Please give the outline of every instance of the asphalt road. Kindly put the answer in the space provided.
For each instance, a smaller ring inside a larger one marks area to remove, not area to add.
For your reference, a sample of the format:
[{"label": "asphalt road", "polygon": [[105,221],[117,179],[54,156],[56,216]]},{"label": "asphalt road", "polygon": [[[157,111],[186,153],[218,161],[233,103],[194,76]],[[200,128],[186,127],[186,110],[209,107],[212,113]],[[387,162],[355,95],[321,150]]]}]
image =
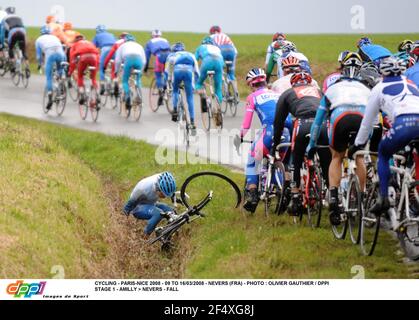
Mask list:
[{"label": "asphalt road", "polygon": [[[94,124],[89,117],[85,122],[81,120],[77,104],[68,99],[67,107],[62,117],[57,117],[54,110],[47,115],[42,112],[42,103],[45,81],[44,77],[36,75],[30,79],[29,88],[15,87],[12,83],[9,76],[0,79],[0,112],[36,119],[75,128],[117,136],[125,136],[138,140],[142,140],[160,147],[156,154],[157,160],[163,162],[172,160],[170,158],[157,156],[166,153],[164,149],[186,151],[182,133],[178,129],[177,124],[173,123],[165,107],[161,107],[157,113],[153,113],[148,106],[148,89],[142,89],[145,100],[142,117],[139,122],[129,121],[118,115],[117,111],[111,110],[108,103],[107,108],[101,110],[98,122]],[[185,152],[177,159],[177,163],[182,164],[186,161],[191,163],[202,162],[208,162],[232,166],[242,169],[246,163],[248,146],[243,146],[242,155],[238,155],[233,145],[233,140],[240,127],[244,112],[244,103],[239,104],[239,112],[235,118],[227,114],[225,120],[225,128],[222,132],[214,131],[209,134],[203,130],[199,102],[195,96],[197,114],[196,121],[198,128],[198,135],[194,138],[189,149],[189,154]],[[259,120],[255,119],[254,126],[259,126]]]}]

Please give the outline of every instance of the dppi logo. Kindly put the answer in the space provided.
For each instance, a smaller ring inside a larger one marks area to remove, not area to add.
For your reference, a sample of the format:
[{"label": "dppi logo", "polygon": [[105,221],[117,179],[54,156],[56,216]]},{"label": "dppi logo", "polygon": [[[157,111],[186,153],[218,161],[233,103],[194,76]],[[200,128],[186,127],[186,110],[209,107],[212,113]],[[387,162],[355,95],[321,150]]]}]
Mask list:
[{"label": "dppi logo", "polygon": [[22,297],[26,298],[30,298],[34,295],[42,295],[44,291],[46,284],[46,282],[34,283],[31,284],[25,283],[21,280],[11,284],[7,287],[7,294],[12,295],[16,298],[20,298]]}]

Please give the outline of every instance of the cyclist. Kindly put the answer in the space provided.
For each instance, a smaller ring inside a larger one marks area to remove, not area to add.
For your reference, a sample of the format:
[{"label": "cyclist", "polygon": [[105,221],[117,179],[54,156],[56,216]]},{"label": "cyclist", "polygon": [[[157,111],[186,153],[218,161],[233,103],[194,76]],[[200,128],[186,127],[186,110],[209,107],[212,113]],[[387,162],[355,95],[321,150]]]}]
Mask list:
[{"label": "cyclist", "polygon": [[[29,60],[27,59],[26,45],[26,30],[22,20],[19,16],[15,15],[15,8],[7,8],[6,11],[9,15],[3,19],[2,24],[1,45],[2,49],[4,47],[4,43],[7,39],[9,47],[9,55],[11,59],[13,65],[12,70],[12,74],[14,71],[14,48],[17,44],[21,50],[25,61]],[[27,66],[26,74],[29,75],[29,71]]]},{"label": "cyclist", "polygon": [[[214,40],[210,37],[206,37],[202,42],[201,46],[196,50],[195,56],[197,61],[202,60],[200,71],[200,76],[197,82],[196,89],[202,92],[204,87],[204,83],[208,75],[207,76],[208,71],[215,71],[214,79],[215,89],[215,93],[217,97],[218,102],[221,106],[223,100],[222,87],[222,77],[224,64],[224,60],[220,49],[215,44]],[[206,110],[206,100],[201,96],[202,107],[203,105],[203,111]],[[215,119],[219,119],[219,115],[216,115]],[[221,112],[219,109],[217,112]]]},{"label": "cyclist", "polygon": [[221,52],[225,62],[229,62],[233,64],[228,68],[228,74],[227,74],[229,81],[233,83],[234,90],[237,94],[238,90],[235,72],[236,68],[236,64],[238,52],[233,42],[228,35],[222,32],[221,28],[218,26],[213,26],[210,30],[211,37],[214,41],[217,46],[221,49]]},{"label": "cyclist", "polygon": [[[308,73],[312,74],[312,72],[308,58],[302,53],[298,51],[296,45],[293,43],[289,41],[284,41],[284,43],[282,49],[282,57],[278,58],[278,64],[282,63],[282,60],[287,58],[291,56],[297,58],[300,62],[302,69]],[[283,77],[282,70],[280,68],[280,72],[279,77]]]},{"label": "cyclist", "polygon": [[[342,164],[349,146],[350,134],[353,132],[358,133],[371,90],[365,86],[360,80],[360,70],[362,66],[362,58],[356,53],[349,53],[343,62],[342,78],[328,89],[323,97],[312,128],[310,143],[307,149],[308,156],[312,158],[315,152],[318,139],[325,119],[330,117],[330,127],[329,142],[332,153],[332,160],[329,171],[330,197],[329,205],[330,215],[330,220],[332,225],[339,225],[341,222],[341,213],[342,207],[339,203],[339,186],[341,185],[342,171]],[[366,168],[362,157],[357,158],[357,174],[360,180],[362,190],[365,190],[366,180]]]},{"label": "cyclist", "polygon": [[77,77],[80,96],[79,104],[83,105],[85,101],[84,75],[86,71],[89,67],[94,67],[95,69],[91,71],[90,76],[92,83],[93,87],[97,90],[98,88],[96,79],[98,64],[99,66],[99,53],[97,48],[89,41],[87,41],[83,35],[79,35],[70,50],[70,66],[68,76],[70,78],[77,67],[78,72]]},{"label": "cyclist", "polygon": [[[125,38],[130,34],[126,32],[122,32],[119,38],[119,39],[113,46],[109,52],[108,55],[105,60],[102,72],[106,72],[107,67],[111,61],[111,60],[115,59],[115,56],[118,49],[125,43]],[[115,96],[119,96],[119,87],[117,79],[117,76],[115,72],[115,64],[113,64],[112,67],[111,74],[111,78],[114,83],[114,92]]]},{"label": "cyclist", "polygon": [[283,53],[282,49],[284,45],[284,41],[280,40],[277,40],[273,45],[273,51],[270,55],[270,58],[266,67],[267,78],[267,82],[270,83],[270,79],[276,65],[278,65],[278,69],[277,73],[278,77],[279,77],[281,73],[280,70],[281,66],[278,62],[279,58],[282,57]]},{"label": "cyclist", "polygon": [[157,87],[159,90],[160,95],[159,97],[158,104],[160,107],[163,103],[164,93],[166,89],[167,75],[164,74],[166,61],[170,53],[170,44],[168,40],[162,38],[162,32],[159,30],[153,30],[151,34],[152,39],[147,43],[145,48],[146,58],[146,64],[144,70],[145,74],[148,71],[151,57],[153,54],[156,58],[155,63],[155,74]]},{"label": "cyclist", "polygon": [[105,73],[104,68],[105,60],[113,46],[116,42],[116,37],[112,33],[108,32],[105,25],[98,25],[96,28],[96,35],[93,40],[93,44],[101,51],[100,62],[100,95],[104,95],[105,91]]},{"label": "cyclist", "polygon": [[340,53],[338,59],[339,67],[336,72],[333,73],[328,76],[327,77],[324,81],[323,84],[323,92],[326,92],[328,88],[334,84],[341,78],[341,74],[343,66],[342,62],[350,52],[351,51],[344,51]]},{"label": "cyclist", "polygon": [[196,135],[194,100],[194,74],[196,79],[199,78],[200,74],[198,64],[194,55],[191,53],[185,51],[185,45],[182,43],[176,43],[172,48],[172,55],[168,59],[169,62],[166,67],[167,74],[170,63],[173,65],[173,100],[174,112],[171,119],[176,123],[178,120],[178,109],[177,111],[179,96],[179,88],[181,83],[183,82],[185,87],[191,124],[192,136]]},{"label": "cyclist", "polygon": [[412,49],[414,43],[412,40],[406,39],[400,43],[398,47],[398,51],[394,56],[401,59],[405,61],[407,66],[409,66],[410,62],[410,53]]},{"label": "cyclist", "polygon": [[[290,81],[292,88],[282,94],[277,104],[274,126],[274,151],[281,141],[286,122],[290,114],[295,120],[292,141],[293,176],[291,185],[292,199],[290,206],[290,214],[294,216],[299,216],[301,212],[303,200],[300,190],[301,176],[301,170],[305,154],[309,141],[309,136],[322,96],[322,94],[319,88],[312,84],[312,76],[304,71],[293,74]],[[328,186],[327,174],[331,160],[331,155],[329,150],[318,150],[320,158],[322,169],[326,177],[326,185]],[[319,139],[320,145],[325,145],[328,143],[327,128],[323,123]]]},{"label": "cyclist", "polygon": [[45,72],[47,80],[46,89],[48,93],[48,98],[47,109],[51,108],[53,104],[52,98],[53,90],[53,70],[54,66],[56,67],[60,76],[64,76],[64,71],[61,63],[67,60],[61,43],[59,39],[55,36],[51,34],[51,31],[48,26],[43,26],[41,29],[41,36],[37,39],[35,44],[36,50],[36,56],[38,64],[38,70],[41,69],[41,66],[44,62],[45,66]]},{"label": "cyclist", "polygon": [[361,57],[363,60],[363,62],[373,62],[378,64],[379,65],[381,59],[392,56],[392,53],[387,49],[382,46],[374,44],[373,44],[372,40],[366,37],[364,37],[359,40],[357,44],[359,50],[358,52]]},{"label": "cyclist", "polygon": [[[118,74],[122,64],[124,64],[123,71],[122,80],[122,84],[125,96],[125,101],[126,107],[129,111],[132,106],[129,84],[129,80],[132,72],[132,70],[136,70],[143,71],[144,66],[146,62],[146,56],[143,47],[135,41],[136,39],[131,35],[127,35],[125,38],[125,42],[121,45],[116,53],[115,64],[115,69],[117,74]],[[136,84],[138,88],[141,88],[141,80],[142,74],[140,73],[136,75]]]},{"label": "cyclist", "polygon": [[[303,71],[299,60],[292,56],[290,56],[283,60],[282,61],[282,71],[283,77],[279,79],[272,84],[272,90],[279,94],[283,94],[286,91],[292,87],[290,80],[294,74]],[[315,87],[319,88],[318,83],[312,78],[312,83]]]},{"label": "cyclist", "polygon": [[[259,193],[258,188],[259,180],[258,169],[264,157],[270,154],[272,146],[274,130],[273,126],[274,122],[277,101],[281,98],[278,94],[267,88],[266,75],[265,70],[258,68],[254,68],[247,73],[246,82],[251,87],[252,92],[247,99],[246,113],[242,124],[240,137],[241,141],[236,141],[237,144],[242,143],[244,138],[251,128],[253,119],[255,113],[257,114],[262,125],[263,129],[259,131],[249,154],[246,170],[246,183],[247,197],[244,209],[249,212],[255,213],[259,200]],[[285,129],[283,133],[284,138],[283,142],[290,142],[289,130]],[[288,150],[280,150],[283,156]]]},{"label": "cyclist", "polygon": [[71,22],[65,22],[63,26],[63,33],[64,31],[65,40],[64,44],[68,47],[69,47],[74,43],[77,36],[81,34],[80,33],[74,30],[73,25]]},{"label": "cyclist", "polygon": [[49,28],[51,30],[51,34],[59,38],[62,43],[65,44],[66,40],[66,39],[63,27],[64,26],[59,23],[58,23],[55,17],[56,16],[50,15],[46,17],[46,24]]},{"label": "cyclist", "polygon": [[[1,40],[2,30],[2,22],[8,15],[8,13],[4,10],[1,8],[0,9],[0,38]],[[2,49],[3,42],[0,42],[0,49]]]},{"label": "cyclist", "polygon": [[419,87],[419,41],[416,41],[413,45],[410,53],[415,62],[406,72],[406,74],[405,74],[408,79],[414,83]]},{"label": "cyclist", "polygon": [[173,175],[168,172],[166,172],[143,179],[137,184],[128,201],[123,208],[123,212],[128,216],[132,214],[136,219],[149,221],[144,231],[146,237],[150,236],[162,219],[171,217],[175,210],[169,206],[158,202],[161,200],[173,197],[176,191],[176,181]]},{"label": "cyclist", "polygon": [[372,124],[380,111],[385,112],[388,116],[393,125],[393,129],[382,140],[379,147],[379,151],[378,172],[380,180],[380,196],[376,204],[370,211],[378,215],[386,211],[390,208],[390,204],[388,196],[388,190],[391,173],[390,166],[390,160],[393,155],[405,147],[413,140],[419,138],[419,91],[417,87],[411,83],[402,75],[406,69],[406,62],[393,56],[382,60],[380,67],[381,74],[384,76],[384,80],[377,85],[373,90],[366,109],[366,114],[354,145],[349,152],[351,156],[367,144],[371,131]]},{"label": "cyclist", "polygon": [[278,32],[274,34],[272,39],[272,43],[268,46],[267,53],[265,61],[265,69],[267,69],[270,61],[271,59],[272,54],[276,51],[275,46],[275,45],[277,42],[281,42],[287,40],[287,38],[285,34],[280,32]]}]

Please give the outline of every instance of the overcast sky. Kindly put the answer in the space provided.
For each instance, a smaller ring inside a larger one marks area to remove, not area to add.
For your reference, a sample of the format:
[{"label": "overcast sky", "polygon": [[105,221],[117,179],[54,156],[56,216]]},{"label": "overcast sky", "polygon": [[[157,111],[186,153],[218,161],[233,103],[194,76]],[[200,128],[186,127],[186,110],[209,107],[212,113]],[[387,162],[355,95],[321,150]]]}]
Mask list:
[{"label": "overcast sky", "polygon": [[[345,0],[300,0],[296,1],[282,0],[210,0],[206,1],[194,0],[119,0],[115,1],[97,0],[0,0],[0,6],[4,7],[12,5],[17,7],[18,12],[24,19],[27,25],[38,26],[42,24],[46,16],[54,5],[62,5],[65,9],[66,19],[72,22],[79,28],[93,28],[98,24],[103,23],[114,29],[149,30],[157,28],[167,31],[178,31],[207,32],[210,25],[220,24],[227,33],[270,33],[280,31],[291,33],[396,33],[419,32],[419,0]],[[365,12],[365,24],[363,29],[363,14]],[[354,7],[361,4],[362,8]]]}]

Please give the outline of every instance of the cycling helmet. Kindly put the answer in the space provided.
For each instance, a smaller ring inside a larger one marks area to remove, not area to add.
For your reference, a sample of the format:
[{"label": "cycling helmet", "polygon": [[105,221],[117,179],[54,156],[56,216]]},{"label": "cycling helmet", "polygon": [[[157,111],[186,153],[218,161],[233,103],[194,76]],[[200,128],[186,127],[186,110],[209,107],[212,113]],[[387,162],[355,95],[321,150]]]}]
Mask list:
[{"label": "cycling helmet", "polygon": [[40,30],[41,35],[47,35],[51,33],[51,29],[48,26],[44,25],[46,26],[42,26]]},{"label": "cycling helmet", "polygon": [[381,79],[381,75],[378,68],[375,64],[371,62],[368,62],[363,64],[360,70],[360,76],[362,80],[366,85],[372,89],[373,88],[378,84]]},{"label": "cycling helmet", "polygon": [[85,40],[85,36],[81,34],[80,34],[76,36],[75,41],[76,42]]},{"label": "cycling helmet", "polygon": [[282,40],[279,40],[275,41],[275,42],[273,46],[273,48],[275,51],[280,50],[284,47],[284,41]]},{"label": "cycling helmet", "polygon": [[46,22],[47,24],[54,23],[56,21],[55,16],[51,15],[50,15],[46,17]]},{"label": "cycling helmet", "polygon": [[274,34],[273,37],[273,42],[280,40],[285,40],[287,39],[285,34],[280,32],[278,32]]},{"label": "cycling helmet", "polygon": [[407,63],[401,59],[399,59],[395,57],[389,57],[384,59],[383,59],[380,65],[380,71],[382,75],[386,77],[393,76],[399,76],[403,74],[406,71],[407,67]]},{"label": "cycling helmet", "polygon": [[16,12],[16,8],[14,7],[9,7],[5,9],[5,12],[9,15],[14,15]]},{"label": "cycling helmet", "polygon": [[360,39],[357,44],[358,48],[360,48],[366,45],[370,45],[372,44],[372,40],[371,39],[367,37],[364,37]]},{"label": "cycling helmet", "polygon": [[340,53],[338,59],[338,64],[339,62],[342,66],[342,63],[346,57],[350,52],[351,51],[344,51]]},{"label": "cycling helmet", "polygon": [[401,52],[405,52],[409,53],[411,51],[413,44],[414,44],[412,40],[408,40],[408,39],[400,43],[399,48],[398,46],[398,51]]},{"label": "cycling helmet", "polygon": [[186,51],[185,50],[185,45],[183,43],[179,42],[177,43],[176,43],[171,47],[171,51],[174,52]]},{"label": "cycling helmet", "polygon": [[125,41],[128,42],[135,42],[136,40],[136,39],[133,35],[129,34],[125,36]]},{"label": "cycling helmet", "polygon": [[70,22],[65,22],[63,26],[63,29],[64,31],[73,30],[73,24]]},{"label": "cycling helmet", "polygon": [[311,75],[308,73],[303,71],[301,72],[296,73],[292,76],[290,81],[292,86],[301,85],[308,85],[312,83],[313,79]]},{"label": "cycling helmet", "polygon": [[415,41],[417,42],[413,43],[410,53],[410,54],[415,60],[416,62],[419,58],[419,41]]},{"label": "cycling helmet", "polygon": [[215,45],[215,44],[214,40],[210,37],[207,37],[203,39],[202,44],[203,45]]},{"label": "cycling helmet", "polygon": [[129,33],[128,32],[125,32],[121,33],[122,34],[118,37],[121,39],[125,39],[128,34],[129,36]]},{"label": "cycling helmet", "polygon": [[287,68],[296,67],[301,67],[300,60],[293,56],[288,56],[288,57],[282,60],[282,67],[283,69]]},{"label": "cycling helmet", "polygon": [[360,70],[363,64],[361,56],[359,54],[354,52],[350,52],[345,58],[342,62],[342,73],[343,77],[352,79],[359,78],[360,74]]},{"label": "cycling helmet", "polygon": [[260,68],[253,68],[253,69],[249,71],[246,77],[246,81],[249,86],[254,86],[254,85],[259,83],[266,82],[267,76],[264,70]]},{"label": "cycling helmet", "polygon": [[107,29],[105,25],[98,25],[96,28],[96,33],[103,33],[107,31]]},{"label": "cycling helmet", "polygon": [[151,34],[152,38],[162,37],[161,36],[163,35],[161,31],[157,29],[156,29],[154,30],[153,30]]},{"label": "cycling helmet", "polygon": [[212,28],[211,26],[210,33],[212,35],[216,33],[221,33],[221,27],[219,26],[213,26]]},{"label": "cycling helmet", "polygon": [[409,59],[408,68],[409,68],[415,65],[416,63],[416,59],[412,56],[410,56]]},{"label": "cycling helmet", "polygon": [[167,172],[165,172],[159,176],[158,183],[158,188],[165,196],[169,198],[173,196],[175,193],[177,188],[176,186],[176,182],[174,177],[171,173]]},{"label": "cycling helmet", "polygon": [[288,41],[284,41],[284,44],[282,49],[285,54],[292,52],[297,52],[297,48],[295,44],[292,42]]}]

